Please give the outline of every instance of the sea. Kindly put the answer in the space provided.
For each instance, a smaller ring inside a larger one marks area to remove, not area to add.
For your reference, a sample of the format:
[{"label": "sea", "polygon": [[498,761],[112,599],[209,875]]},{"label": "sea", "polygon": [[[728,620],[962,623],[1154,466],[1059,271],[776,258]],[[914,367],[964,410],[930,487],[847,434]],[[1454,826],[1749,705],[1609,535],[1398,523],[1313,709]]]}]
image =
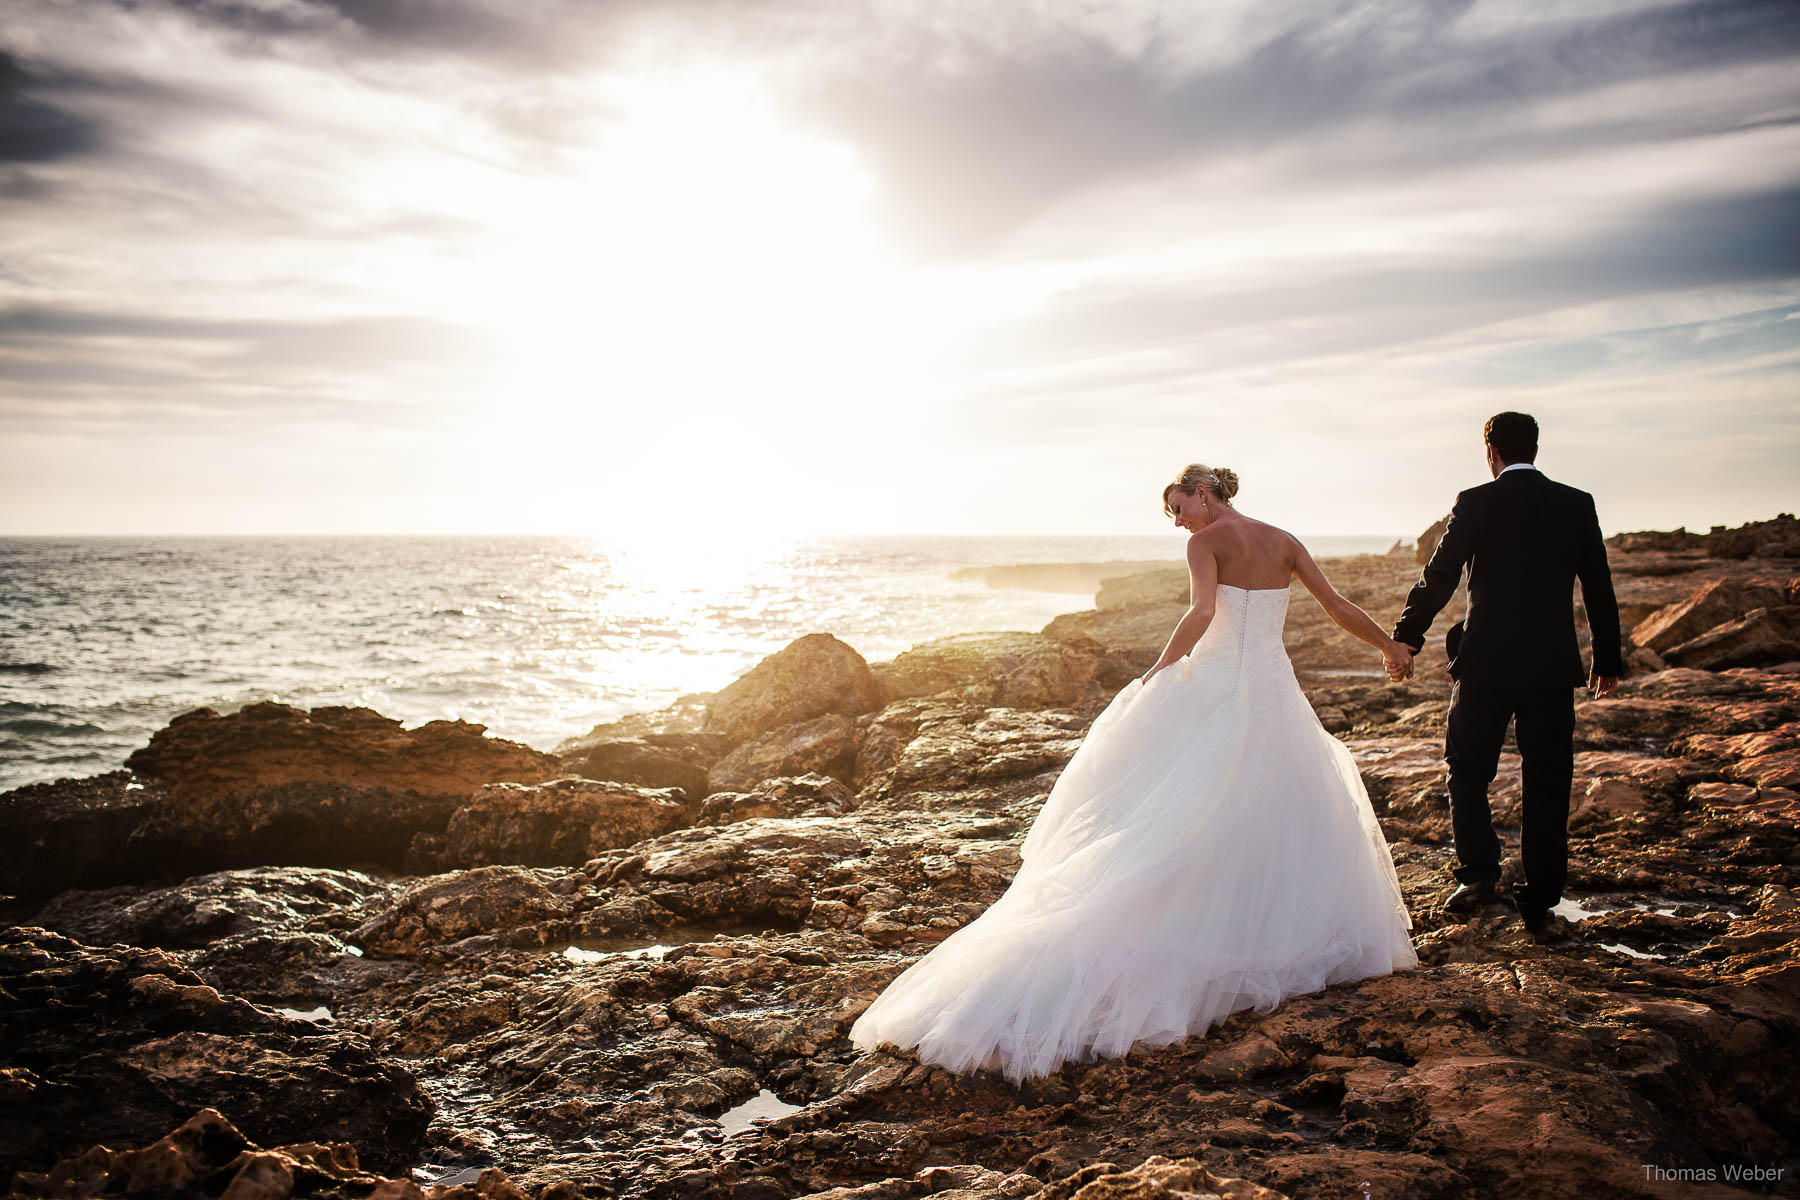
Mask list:
[{"label": "sea", "polygon": [[[1092,591],[991,585],[978,569],[1026,563],[1181,562],[1182,534],[1145,536],[862,536],[694,547],[571,536],[0,537],[0,792],[38,781],[110,772],[178,714],[203,707],[229,713],[251,702],[367,706],[413,727],[442,717],[480,723],[492,734],[546,750],[605,721],[667,705],[686,694],[716,691],[798,636],[831,632],[874,663],[933,638],[970,631],[1037,630],[1058,614],[1093,607]],[[1305,538],[1315,556],[1385,552],[1394,537]]]}]

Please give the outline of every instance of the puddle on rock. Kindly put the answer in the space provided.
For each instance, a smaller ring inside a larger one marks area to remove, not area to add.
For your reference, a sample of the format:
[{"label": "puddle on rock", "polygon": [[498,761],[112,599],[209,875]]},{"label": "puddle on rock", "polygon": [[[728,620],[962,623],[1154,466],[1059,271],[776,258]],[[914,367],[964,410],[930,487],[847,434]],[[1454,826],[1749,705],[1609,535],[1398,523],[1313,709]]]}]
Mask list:
[{"label": "puddle on rock", "polygon": [[429,1166],[424,1166],[413,1169],[414,1180],[421,1188],[434,1186],[449,1187],[475,1183],[484,1167],[446,1168]]},{"label": "puddle on rock", "polygon": [[1637,959],[1652,960],[1665,960],[1667,955],[1641,951],[1620,943],[1599,943],[1601,949],[1623,954]]},{"label": "puddle on rock", "polygon": [[801,1106],[786,1103],[764,1087],[757,1094],[721,1115],[717,1120],[724,1133],[728,1137],[749,1127],[754,1121],[780,1117],[800,1110]]},{"label": "puddle on rock", "polygon": [[587,949],[577,945],[570,945],[563,952],[562,956],[571,963],[582,965],[593,965],[610,959],[627,958],[641,958],[659,960],[674,946],[661,943],[624,950],[599,950]]},{"label": "puddle on rock", "polygon": [[1653,897],[1649,899],[1612,900],[1604,896],[1592,896],[1579,900],[1565,896],[1551,911],[1574,923],[1588,918],[1631,909],[1662,916],[1673,916],[1681,907],[1690,907],[1719,912],[1734,918],[1741,915],[1734,906],[1713,901],[1671,899],[1666,897]]},{"label": "puddle on rock", "polygon": [[305,1011],[282,1007],[273,1007],[274,1011],[291,1018],[295,1018],[315,1023],[332,1023],[335,1019],[329,1009],[322,1005],[311,1010]]},{"label": "puddle on rock", "polygon": [[614,959],[634,959],[661,960],[670,951],[685,946],[730,942],[740,938],[775,936],[798,929],[798,924],[770,924],[766,922],[754,924],[724,925],[681,922],[658,930],[656,935],[667,940],[645,945],[640,938],[614,937],[575,940],[557,955],[567,962],[578,965],[594,965]]},{"label": "puddle on rock", "polygon": [[1610,910],[1600,909],[1588,909],[1579,902],[1571,898],[1565,897],[1550,910],[1570,922],[1578,922],[1589,917],[1595,916]]}]

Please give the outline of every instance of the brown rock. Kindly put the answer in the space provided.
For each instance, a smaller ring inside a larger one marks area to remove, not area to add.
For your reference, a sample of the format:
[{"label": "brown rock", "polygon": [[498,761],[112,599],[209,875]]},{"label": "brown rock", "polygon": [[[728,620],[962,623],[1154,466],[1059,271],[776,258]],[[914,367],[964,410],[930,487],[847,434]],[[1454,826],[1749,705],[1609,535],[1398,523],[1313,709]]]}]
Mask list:
[{"label": "brown rock", "polygon": [[[1093,610],[1062,614],[1043,628],[1042,635],[1097,659],[1092,669],[1092,688],[1107,697],[1154,664],[1189,604],[1189,581],[1185,569],[1169,568],[1103,581]],[[1073,699],[1057,703],[1073,704]]]},{"label": "brown rock", "polygon": [[484,866],[465,871],[430,877],[407,889],[388,907],[346,935],[369,954],[389,956],[413,955],[424,946],[502,931],[570,914],[568,902],[552,892],[535,872],[517,866]]},{"label": "brown rock", "polygon": [[475,788],[491,782],[537,783],[561,773],[557,760],[521,744],[483,736],[483,726],[457,721],[433,721],[413,731],[366,708],[324,707],[309,711],[277,703],[257,703],[225,717],[205,708],[180,716],[127,761],[133,770],[161,781],[168,799],[132,834],[132,850],[157,857],[166,871],[186,873],[250,865],[360,866],[367,863],[400,866],[416,833],[439,831]]},{"label": "brown rock", "polygon": [[1095,667],[1095,678],[1104,685],[1115,689],[1154,665],[1187,608],[1184,600],[1179,604],[1147,605],[1103,611],[1089,611],[1059,615],[1046,625],[1043,632],[1048,637],[1083,648],[1095,647],[1103,658]]},{"label": "brown rock", "polygon": [[1759,789],[1800,788],[1800,747],[1790,747],[1746,759],[1728,767],[1728,773],[1734,778],[1753,782]]},{"label": "brown rock", "polygon": [[1185,609],[1190,602],[1190,582],[1186,568],[1179,566],[1170,566],[1146,572],[1108,579],[1101,583],[1095,599],[1095,609],[1104,612],[1143,608],[1164,608],[1176,604]]},{"label": "brown rock", "polygon": [[955,635],[914,646],[887,664],[877,664],[872,670],[891,700],[943,694],[972,702],[1024,708],[1067,706],[1081,699],[1095,675],[1097,660],[1091,649],[1045,634],[1003,632]]},{"label": "brown rock", "polygon": [[559,749],[558,756],[566,773],[586,778],[658,788],[678,787],[692,797],[702,797],[707,791],[707,770],[732,747],[732,739],[722,734],[652,732],[628,738],[585,740],[579,749],[564,753]]},{"label": "brown rock", "polygon": [[1605,540],[1609,549],[1635,555],[1660,554],[1685,554],[1696,555],[1703,552],[1704,542],[1702,535],[1692,533],[1683,526],[1671,531],[1635,531],[1616,534]]},{"label": "brown rock", "polygon": [[1683,527],[1674,531],[1648,531],[1619,534],[1608,540],[1608,546],[1631,553],[1676,554],[1689,556],[1702,555],[1717,560],[1743,560],[1753,558],[1800,558],[1800,523],[1793,514],[1782,513],[1770,521],[1750,522],[1738,527],[1713,526],[1707,534],[1693,534]]},{"label": "brown rock", "polygon": [[1672,649],[1716,627],[1735,620],[1754,609],[1783,602],[1779,589],[1744,584],[1730,579],[1715,579],[1699,588],[1685,598],[1660,609],[1631,629],[1629,639],[1636,646],[1654,651],[1666,659]]},{"label": "brown rock", "polygon": [[0,841],[13,850],[0,858],[0,892],[33,898],[53,895],[68,888],[89,888],[149,879],[163,870],[160,858],[128,852],[128,838],[159,809],[164,799],[162,787],[121,770],[97,776],[28,785],[0,796]]},{"label": "brown rock", "polygon": [[629,714],[616,720],[595,725],[588,733],[566,739],[555,747],[553,753],[561,759],[579,755],[603,743],[633,739],[643,739],[654,743],[657,737],[700,734],[704,723],[707,705],[717,693],[697,693],[682,696],[673,705],[649,712]]},{"label": "brown rock", "polygon": [[315,919],[329,917],[385,895],[389,886],[359,872],[318,868],[278,867],[241,869],[193,877],[167,887],[120,886],[96,890],[66,890],[36,912],[30,922],[92,945],[120,944],[171,949],[198,949],[226,939],[253,937],[275,931],[299,932]]},{"label": "brown rock", "polygon": [[1285,1194],[1247,1180],[1216,1175],[1194,1157],[1171,1159],[1162,1155],[1153,1155],[1137,1166],[1125,1171],[1110,1164],[1096,1164],[1071,1175],[1038,1193],[1042,1200],[1198,1200],[1202,1197],[1218,1197],[1222,1200],[1286,1200]]},{"label": "brown rock", "polygon": [[1792,514],[1784,513],[1769,521],[1748,523],[1734,529],[1715,527],[1706,537],[1706,550],[1710,557],[1723,559],[1774,558],[1800,558],[1800,521]]},{"label": "brown rock", "polygon": [[856,721],[840,714],[827,714],[817,718],[774,729],[732,751],[716,763],[708,774],[707,791],[750,791],[765,780],[814,772],[848,780],[854,768],[859,732]]},{"label": "brown rock", "polygon": [[1580,793],[1570,812],[1570,820],[1591,815],[1617,816],[1643,811],[1646,801],[1644,791],[1638,784],[1629,779],[1614,776],[1591,780]]},{"label": "brown rock", "polygon": [[717,792],[706,798],[698,824],[719,825],[768,817],[837,816],[853,810],[856,803],[854,793],[842,782],[817,773],[807,773],[796,777],[766,779],[748,792]]},{"label": "brown rock", "polygon": [[1641,793],[1677,795],[1690,783],[1710,773],[1706,767],[1683,758],[1615,751],[1581,751],[1574,756],[1576,791],[1580,792],[1591,784],[1615,778],[1629,783]]},{"label": "brown rock", "polygon": [[[409,1163],[421,1147],[434,1106],[407,1071],[374,1055],[361,1037],[269,1012],[210,986],[170,952],[121,946],[89,947],[41,928],[14,925],[0,931],[0,1080],[0,1139],[11,1167],[48,1173],[58,1160],[94,1143],[142,1145],[207,1105],[229,1113],[238,1126],[264,1141],[349,1140],[372,1162],[388,1170]],[[183,1142],[155,1151],[125,1170],[128,1176],[180,1176]],[[110,1172],[108,1151],[71,1171]]]},{"label": "brown rock", "polygon": [[1414,554],[1415,565],[1422,566],[1429,562],[1430,558],[1448,525],[1450,518],[1447,514],[1434,522],[1418,537]]},{"label": "brown rock", "polygon": [[1767,665],[1800,659],[1800,605],[1782,605],[1774,607],[1754,609],[1737,619],[1718,626],[1699,636],[1662,651],[1662,657],[1671,665],[1710,670]]},{"label": "brown rock", "polygon": [[893,785],[900,788],[922,787],[952,788],[1030,774],[1063,764],[1072,756],[1087,727],[1088,720],[1070,713],[979,707],[942,702],[914,700],[895,705],[882,714],[894,736],[885,749],[892,759],[865,756],[857,765],[857,778],[871,780],[885,771],[891,771]]},{"label": "brown rock", "polygon": [[1800,787],[1800,721],[1764,731],[1740,734],[1698,734],[1685,739],[1682,744],[1684,752],[1701,759],[1721,762],[1727,775],[1734,779],[1762,788],[1781,788]]},{"label": "brown rock", "polygon": [[642,845],[632,859],[615,870],[611,883],[629,883],[668,908],[689,918],[743,920],[763,917],[798,922],[812,908],[814,879],[835,863],[861,855],[873,839],[870,829],[840,818],[818,817],[760,821],[676,831]]},{"label": "brown rock", "polygon": [[[409,1179],[383,1177],[361,1169],[355,1147],[345,1142],[300,1142],[266,1150],[255,1145],[215,1108],[204,1108],[158,1141],[136,1150],[117,1150],[101,1145],[64,1159],[45,1173],[20,1172],[14,1182],[13,1195],[58,1200],[98,1200],[101,1196],[218,1195],[221,1200],[286,1200],[290,1197],[338,1200],[349,1195],[374,1200],[425,1200],[425,1193]],[[523,1195],[500,1171],[483,1171],[486,1187],[464,1189],[487,1200],[523,1200]]]},{"label": "brown rock", "polygon": [[1694,803],[1730,807],[1738,807],[1755,801],[1759,794],[1756,788],[1745,785],[1714,781],[1695,784],[1688,792],[1689,797]]},{"label": "brown rock", "polygon": [[457,867],[507,864],[534,866],[581,865],[606,848],[625,846],[692,823],[697,807],[677,788],[648,788],[567,777],[538,785],[505,783],[485,785],[454,811],[443,834],[416,834],[408,858],[408,871],[425,875]]},{"label": "brown rock", "polygon": [[863,658],[855,650],[828,633],[813,633],[797,639],[718,693],[707,707],[705,731],[724,733],[740,741],[768,731],[829,714],[853,716],[876,709],[882,702],[880,689]]},{"label": "brown rock", "polygon": [[559,773],[554,758],[516,742],[484,737],[484,726],[460,721],[432,721],[412,731],[370,709],[333,706],[307,710],[272,702],[259,702],[226,717],[206,708],[180,715],[127,760],[129,770],[164,782],[172,807],[193,819],[236,805],[257,792],[286,783],[331,783],[403,793],[463,796],[489,782],[539,782]]}]

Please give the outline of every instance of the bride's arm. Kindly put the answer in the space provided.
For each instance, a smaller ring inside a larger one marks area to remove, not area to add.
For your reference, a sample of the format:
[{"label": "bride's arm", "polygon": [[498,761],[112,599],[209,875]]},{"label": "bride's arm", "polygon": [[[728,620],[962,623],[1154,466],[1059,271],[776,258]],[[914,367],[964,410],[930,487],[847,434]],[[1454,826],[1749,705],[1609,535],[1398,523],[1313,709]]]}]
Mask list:
[{"label": "bride's arm", "polygon": [[1338,593],[1324,575],[1305,547],[1297,539],[1294,572],[1335,623],[1381,652],[1392,673],[1399,669],[1410,675],[1412,650],[1395,641],[1361,608]]},{"label": "bride's arm", "polygon": [[1190,537],[1187,549],[1187,558],[1190,580],[1190,606],[1175,628],[1157,663],[1140,678],[1146,681],[1158,671],[1180,659],[1191,651],[1208,627],[1215,611],[1217,580],[1217,564],[1215,556],[1200,533]]}]

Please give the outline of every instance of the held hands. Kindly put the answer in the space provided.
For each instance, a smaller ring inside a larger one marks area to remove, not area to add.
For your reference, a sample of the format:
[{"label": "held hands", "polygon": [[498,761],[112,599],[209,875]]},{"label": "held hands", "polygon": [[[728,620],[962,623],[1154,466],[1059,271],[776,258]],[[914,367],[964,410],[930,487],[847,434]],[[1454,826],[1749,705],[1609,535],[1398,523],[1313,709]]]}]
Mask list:
[{"label": "held hands", "polygon": [[1400,682],[1412,678],[1414,673],[1414,657],[1416,653],[1412,648],[1391,640],[1383,652],[1384,661],[1390,682]]}]

